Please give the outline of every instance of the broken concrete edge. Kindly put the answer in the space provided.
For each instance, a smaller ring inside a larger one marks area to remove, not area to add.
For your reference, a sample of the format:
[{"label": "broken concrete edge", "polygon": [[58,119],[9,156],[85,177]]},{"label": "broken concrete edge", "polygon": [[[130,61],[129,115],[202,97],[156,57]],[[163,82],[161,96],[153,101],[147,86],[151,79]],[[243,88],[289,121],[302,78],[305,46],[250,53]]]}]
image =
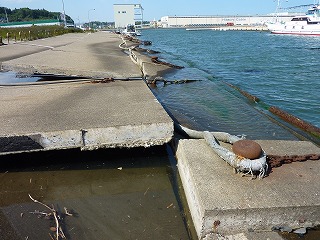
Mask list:
[{"label": "broken concrete edge", "polygon": [[[272,232],[272,228],[276,226],[287,226],[293,229],[298,229],[303,227],[310,228],[315,227],[320,225],[320,220],[319,207],[315,206],[290,206],[288,207],[265,208],[253,209],[255,208],[247,209],[239,209],[217,210],[208,210],[204,212],[203,223],[200,236],[203,238],[207,235],[216,232],[227,234],[234,234],[251,231],[268,231]],[[298,221],[303,216],[310,216],[305,222],[301,223]],[[220,224],[215,230],[213,227],[216,220],[220,220]]]},{"label": "broken concrete edge", "polygon": [[137,125],[133,126],[122,126],[103,128],[88,129],[74,130],[58,131],[38,133],[24,134],[12,136],[9,135],[0,137],[0,155],[12,154],[22,152],[33,152],[37,151],[79,148],[82,150],[94,150],[102,148],[119,148],[148,147],[162,145],[171,141],[173,134],[173,123],[153,123],[151,124],[145,124],[141,126]]},{"label": "broken concrete edge", "polygon": [[[159,64],[154,63],[151,61],[151,57],[149,54],[145,53],[140,53],[136,51],[130,50],[129,51],[129,56],[132,61],[133,62],[137,65],[142,73],[144,78],[150,80],[151,80],[159,76],[162,76],[170,72],[172,72],[176,71],[176,69],[166,66]],[[127,45],[127,47],[134,46],[139,46],[136,44],[131,44],[129,40],[129,44],[125,39],[125,45]]]},{"label": "broken concrete edge", "polygon": [[283,240],[283,239],[278,233],[274,232],[249,232],[245,233],[241,233],[232,235],[224,235],[217,233],[213,233],[206,235],[207,236],[202,239],[205,240]]},{"label": "broken concrete edge", "polygon": [[[183,159],[186,159],[185,153],[178,142],[178,145],[176,149],[175,148],[176,153],[177,165],[179,173],[185,194],[194,226],[197,234],[200,240],[200,236],[202,236],[202,226],[204,211],[201,207],[199,196],[195,182],[192,175],[190,171],[190,167],[189,164]],[[180,162],[183,161],[183,164]]]}]

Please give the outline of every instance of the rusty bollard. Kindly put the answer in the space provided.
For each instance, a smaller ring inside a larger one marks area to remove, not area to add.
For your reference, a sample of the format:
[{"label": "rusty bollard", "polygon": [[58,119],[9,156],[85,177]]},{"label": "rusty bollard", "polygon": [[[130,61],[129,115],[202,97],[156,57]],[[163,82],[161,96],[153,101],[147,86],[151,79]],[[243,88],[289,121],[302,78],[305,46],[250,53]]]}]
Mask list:
[{"label": "rusty bollard", "polygon": [[7,37],[7,42],[9,45],[9,38],[10,36],[8,31],[6,35]]}]

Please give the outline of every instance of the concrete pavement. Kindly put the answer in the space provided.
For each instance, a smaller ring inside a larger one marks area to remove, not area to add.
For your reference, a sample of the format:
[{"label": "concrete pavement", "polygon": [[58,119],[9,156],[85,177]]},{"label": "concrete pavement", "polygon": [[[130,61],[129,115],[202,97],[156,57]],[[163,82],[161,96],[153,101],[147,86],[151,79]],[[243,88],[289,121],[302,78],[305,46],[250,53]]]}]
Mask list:
[{"label": "concrete pavement", "polygon": [[[193,220],[199,239],[214,239],[215,231],[224,235],[244,233],[251,231],[271,231],[272,226],[286,226],[294,228],[315,226],[320,224],[320,178],[319,174],[320,168],[320,161],[295,162],[273,169],[269,176],[261,180],[250,180],[250,177],[242,177],[233,173],[232,168],[225,162],[208,146],[204,140],[179,140],[177,151],[178,167]],[[301,141],[260,141],[259,143],[267,154],[294,155],[298,152],[302,155],[307,154],[320,154],[320,148],[309,142]],[[262,239],[258,233],[255,239]],[[214,222],[219,222],[215,229]]]},{"label": "concrete pavement", "polygon": [[84,34],[76,33],[78,34],[70,34],[49,38],[40,39],[32,41],[12,42],[8,45],[1,47],[0,62],[0,67],[2,62],[14,59],[25,56],[44,51],[53,49],[59,47],[68,45],[84,38],[88,35]]},{"label": "concrete pavement", "polygon": [[[43,73],[69,75],[97,78],[102,78],[111,77],[116,78],[141,77],[142,75],[140,70],[118,46],[122,42],[118,35],[105,32],[97,32],[99,33],[85,35],[80,34],[77,40],[69,44],[52,48],[48,50],[3,62],[2,63],[2,69],[4,70],[20,72],[27,74],[31,74],[35,72]],[[61,39],[55,39],[59,42]]]},{"label": "concrete pavement", "polygon": [[128,147],[161,145],[171,140],[173,129],[172,121],[165,112],[143,81],[126,82],[120,81],[105,83],[93,83],[88,82],[63,83],[13,87],[0,87],[0,106],[1,110],[0,119],[2,126],[0,130],[0,147],[1,153],[29,150],[58,149],[80,147],[84,149],[90,149],[108,147]]},{"label": "concrete pavement", "polygon": [[[2,124],[0,131],[0,154],[6,154],[14,152],[39,151],[54,149],[76,148],[91,149],[117,147],[129,147],[161,145],[170,141],[173,135],[173,122],[142,80],[97,83],[80,79],[76,81],[24,83],[13,86],[0,85],[0,120]],[[118,35],[102,32],[92,34],[66,35],[48,40],[46,48],[40,47],[41,51],[30,50],[29,44],[25,53],[17,44],[1,47],[1,51],[5,48],[6,58],[13,59],[2,63],[2,70],[12,70],[24,73],[46,73],[83,76],[93,78],[142,78],[142,73],[138,65],[132,62],[128,55],[117,46],[122,42]],[[157,65],[152,70],[157,73]]]}]

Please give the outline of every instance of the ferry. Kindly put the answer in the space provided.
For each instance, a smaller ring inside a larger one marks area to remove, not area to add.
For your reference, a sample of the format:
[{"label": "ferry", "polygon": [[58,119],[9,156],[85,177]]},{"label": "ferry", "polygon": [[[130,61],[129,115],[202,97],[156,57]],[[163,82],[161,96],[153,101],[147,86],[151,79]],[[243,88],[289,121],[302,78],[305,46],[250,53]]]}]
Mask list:
[{"label": "ferry", "polygon": [[314,5],[308,9],[307,13],[303,15],[299,15],[292,18],[291,21],[283,23],[277,22],[268,24],[268,28],[271,33],[278,34],[283,34],[306,35],[311,35],[320,36],[320,4],[316,4]]}]

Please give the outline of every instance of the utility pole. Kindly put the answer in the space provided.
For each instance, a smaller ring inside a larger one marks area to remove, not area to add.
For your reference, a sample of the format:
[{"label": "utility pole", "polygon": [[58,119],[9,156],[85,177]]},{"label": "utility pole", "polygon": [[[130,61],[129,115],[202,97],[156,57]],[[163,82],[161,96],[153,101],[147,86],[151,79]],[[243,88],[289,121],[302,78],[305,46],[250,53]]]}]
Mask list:
[{"label": "utility pole", "polygon": [[8,17],[7,14],[6,7],[4,7],[5,14],[7,23],[9,23]]},{"label": "utility pole", "polygon": [[62,0],[63,9],[64,21],[64,27],[66,28],[67,27],[66,14],[65,13],[64,0]]},{"label": "utility pole", "polygon": [[90,18],[90,11],[95,11],[95,9],[89,9],[88,12],[88,30],[92,29],[90,27],[91,23]]}]

